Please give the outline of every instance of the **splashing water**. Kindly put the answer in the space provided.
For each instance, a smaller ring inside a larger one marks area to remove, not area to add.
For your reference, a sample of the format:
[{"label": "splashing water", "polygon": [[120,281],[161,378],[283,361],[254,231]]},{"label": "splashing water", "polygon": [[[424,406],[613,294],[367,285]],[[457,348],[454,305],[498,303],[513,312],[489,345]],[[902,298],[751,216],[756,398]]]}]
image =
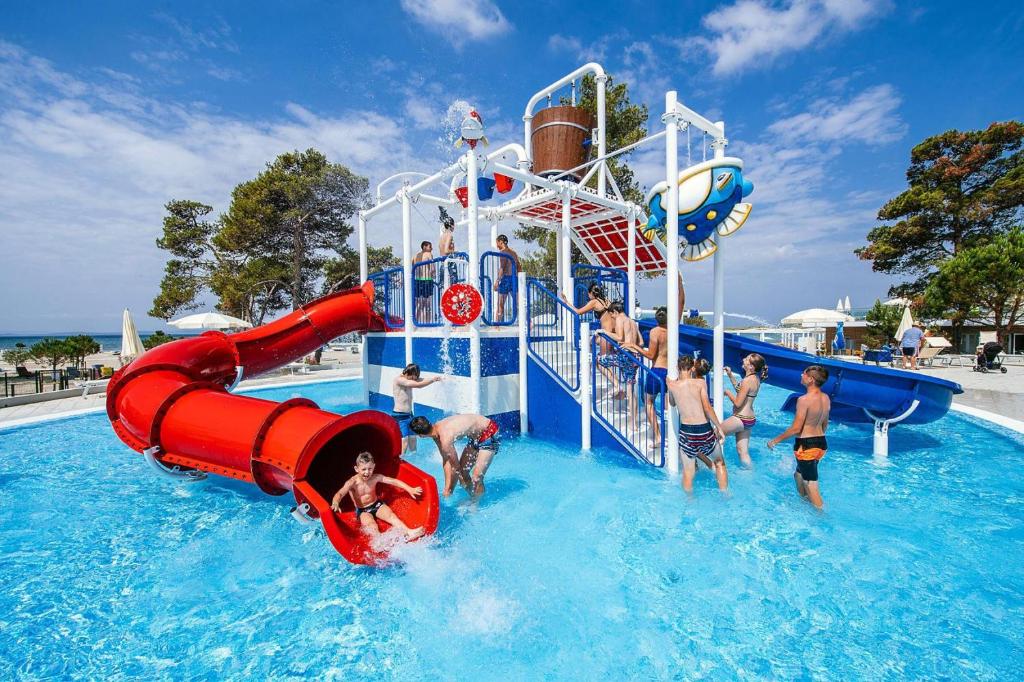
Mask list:
[{"label": "splashing water", "polygon": [[461,152],[455,148],[455,142],[461,138],[461,123],[473,108],[468,101],[458,99],[451,102],[441,118],[441,131],[436,141],[437,147],[449,164],[454,162]]}]

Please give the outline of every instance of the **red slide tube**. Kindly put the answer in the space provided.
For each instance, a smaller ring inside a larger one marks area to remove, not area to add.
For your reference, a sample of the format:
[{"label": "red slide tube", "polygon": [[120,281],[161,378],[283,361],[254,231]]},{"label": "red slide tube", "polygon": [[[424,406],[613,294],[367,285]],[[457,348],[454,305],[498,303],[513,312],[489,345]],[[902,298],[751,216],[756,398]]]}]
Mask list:
[{"label": "red slide tube", "polygon": [[371,547],[367,536],[360,530],[350,499],[344,499],[340,515],[330,510],[330,499],[352,473],[355,456],[365,450],[374,454],[378,472],[424,490],[418,501],[388,486],[378,492],[408,527],[423,527],[428,535],[436,530],[439,511],[437,487],[433,477],[399,458],[401,439],[395,420],[381,412],[366,410],[342,416],[319,409],[312,401],[298,398],[279,403],[230,393],[227,387],[243,376],[254,376],[305,356],[334,338],[350,332],[383,329],[382,319],[372,311],[373,287],[368,281],[361,287],[323,297],[274,322],[239,334],[210,333],[161,345],[115,373],[107,389],[107,412],[115,432],[129,447],[143,453],[162,470],[182,476],[204,471],[253,483],[271,496],[292,492],[299,508],[321,521],[333,546],[350,562],[374,564],[386,557]]}]

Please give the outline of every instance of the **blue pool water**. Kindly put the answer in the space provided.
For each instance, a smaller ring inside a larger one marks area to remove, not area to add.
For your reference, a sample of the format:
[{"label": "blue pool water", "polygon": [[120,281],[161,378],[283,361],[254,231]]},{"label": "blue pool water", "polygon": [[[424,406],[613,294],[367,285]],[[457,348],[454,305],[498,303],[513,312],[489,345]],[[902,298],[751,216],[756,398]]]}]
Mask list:
[{"label": "blue pool water", "polygon": [[[607,453],[583,454],[529,438],[507,443],[492,465],[487,498],[475,508],[461,492],[443,506],[439,531],[431,541],[405,548],[403,566],[382,569],[351,566],[334,553],[320,531],[298,526],[289,516],[289,498],[268,498],[249,485],[221,479],[186,485],[159,478],[115,439],[102,413],[0,432],[0,678],[294,679],[776,679],[1012,678],[1024,664],[1020,633],[1024,630],[1024,460],[1024,439],[953,415],[933,425],[894,430],[888,466],[871,462],[869,430],[834,425],[821,478],[828,512],[820,516],[794,496],[788,452],[769,453],[761,444],[783,426],[787,416],[775,413],[785,393],[763,387],[751,472],[730,466],[732,492],[724,498],[703,470],[691,502],[663,474]],[[302,394],[343,413],[357,408],[362,388],[356,381],[260,391],[274,401]],[[422,444],[410,461],[439,476],[436,450]]]}]

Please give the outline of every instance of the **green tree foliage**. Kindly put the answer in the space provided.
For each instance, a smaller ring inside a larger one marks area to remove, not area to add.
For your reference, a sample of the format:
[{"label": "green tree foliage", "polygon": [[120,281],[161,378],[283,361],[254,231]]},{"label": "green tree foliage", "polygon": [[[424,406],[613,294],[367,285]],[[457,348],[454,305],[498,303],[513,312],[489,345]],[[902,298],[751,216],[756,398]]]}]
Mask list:
[{"label": "green tree foliage", "polygon": [[267,257],[276,267],[287,265],[287,295],[293,311],[315,294],[315,286],[328,259],[324,252],[341,249],[354,229],[349,221],[366,202],[368,179],[356,175],[343,166],[330,163],[320,151],[310,149],[305,152],[290,152],[281,155],[253,180],[238,185],[233,192],[231,206],[223,218],[224,229],[214,239],[224,249]]},{"label": "green tree foliage", "polygon": [[954,257],[942,264],[924,292],[930,307],[949,311],[955,322],[993,322],[998,337],[1005,342],[1005,332],[1020,320],[1024,305],[1024,230],[1018,227],[996,237],[988,244],[963,249]]},{"label": "green tree foliage", "polygon": [[215,221],[207,218],[213,208],[193,201],[168,202],[163,235],[156,244],[172,256],[150,315],[164,319],[198,306],[200,296],[209,290],[219,298],[218,309],[260,325],[266,315],[290,307],[294,309],[314,296],[332,252],[343,252],[353,229],[349,221],[366,202],[368,181],[338,164],[331,164],[321,152],[312,149],[281,154],[256,177],[235,187],[228,211]]},{"label": "green tree foliage", "polygon": [[903,306],[887,306],[877,299],[866,315],[867,326],[865,336],[868,344],[874,347],[879,347],[886,344],[891,343],[902,319]]},{"label": "green tree foliage", "polygon": [[[636,142],[646,136],[648,112],[646,105],[631,103],[627,83],[615,83],[610,76],[606,85],[606,144],[609,152]],[[514,231],[517,238],[536,244],[539,249],[520,258],[525,272],[534,277],[550,276],[557,271],[557,236],[555,232],[541,227],[522,225]],[[627,162],[632,152],[607,160],[608,169],[626,200],[639,204],[643,202],[643,192]],[[585,76],[582,81],[577,106],[589,111],[597,119],[596,95],[596,83],[593,76]],[[576,247],[572,247],[571,259],[574,264],[588,262]],[[591,147],[591,158],[596,158],[598,151],[594,143]],[[588,186],[597,187],[596,173]],[[561,104],[571,104],[568,99],[562,97]]]},{"label": "green tree foliage", "polygon": [[70,355],[68,346],[63,339],[51,338],[47,337],[32,345],[29,351],[30,355],[37,363],[50,366],[53,371],[57,370],[58,366],[66,363]]},{"label": "green tree foliage", "polygon": [[[346,247],[338,258],[327,261],[324,266],[324,274],[323,293],[337,291],[357,286],[361,283],[359,279],[359,255],[356,250]],[[372,274],[400,264],[400,259],[395,255],[391,246],[379,247],[367,246],[368,271]]]},{"label": "green tree foliage", "polygon": [[101,348],[100,344],[92,337],[87,335],[76,335],[64,339],[64,343],[67,351],[68,359],[74,367],[84,367],[86,356],[94,354],[99,352]]},{"label": "green tree foliage", "polygon": [[709,324],[705,318],[700,316],[691,317],[687,315],[681,318],[682,324],[688,325],[700,328],[709,328]]},{"label": "green tree foliage", "polygon": [[878,219],[887,223],[870,231],[867,237],[869,244],[856,250],[858,257],[872,262],[874,271],[910,277],[909,281],[892,288],[892,294],[917,295],[924,291],[943,263],[968,248],[986,244],[1017,222],[1024,204],[1024,123],[1010,121],[990,125],[987,129],[967,132],[953,130],[928,138],[912,149],[910,166],[907,171],[908,189],[885,204],[878,213]]},{"label": "green tree foliage", "polygon": [[24,366],[25,362],[31,358],[31,353],[24,343],[18,342],[13,348],[3,351],[2,357],[5,362],[15,367]]},{"label": "green tree foliage", "polygon": [[152,334],[143,339],[143,345],[146,350],[148,350],[172,341],[177,340],[174,336],[167,334],[161,330],[157,330]]}]

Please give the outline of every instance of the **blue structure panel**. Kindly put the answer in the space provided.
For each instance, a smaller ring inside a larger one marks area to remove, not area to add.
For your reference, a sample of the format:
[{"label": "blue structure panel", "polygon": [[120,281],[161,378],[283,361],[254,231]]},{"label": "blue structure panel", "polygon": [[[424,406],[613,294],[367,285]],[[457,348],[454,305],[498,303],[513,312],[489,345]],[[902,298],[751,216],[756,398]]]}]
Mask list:
[{"label": "blue structure panel", "polygon": [[519,374],[519,345],[517,337],[481,337],[481,375],[485,377],[513,374]]},{"label": "blue structure panel", "polygon": [[529,408],[528,413],[530,435],[571,444],[579,447],[581,440],[581,408],[574,398],[532,359],[527,362]]},{"label": "blue structure panel", "polygon": [[[497,414],[487,415],[497,423],[503,434],[511,435],[520,433],[520,414],[517,410]],[[394,401],[392,396],[371,391],[369,395],[369,406],[374,409],[389,413],[393,410]],[[432,423],[450,415],[442,409],[414,402],[414,415],[427,417]]]},{"label": "blue structure panel", "polygon": [[[452,375],[470,377],[470,339],[464,336],[448,338],[417,336],[413,338],[413,357],[424,373],[444,373],[446,364],[450,366]],[[481,336],[481,375],[485,377],[506,375],[519,373],[518,351],[518,338],[513,336],[507,337],[495,337]],[[367,337],[367,356],[369,365],[405,368],[405,340],[401,333]],[[447,350],[445,355],[445,341],[447,341]]]}]

